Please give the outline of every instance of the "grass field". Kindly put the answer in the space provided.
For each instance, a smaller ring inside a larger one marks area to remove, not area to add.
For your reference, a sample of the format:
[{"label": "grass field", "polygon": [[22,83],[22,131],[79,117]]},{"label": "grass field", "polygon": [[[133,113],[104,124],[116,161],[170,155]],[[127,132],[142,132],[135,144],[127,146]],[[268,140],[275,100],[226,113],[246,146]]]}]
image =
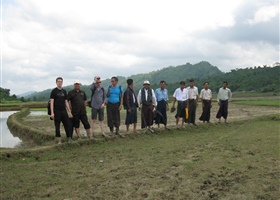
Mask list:
[{"label": "grass field", "polygon": [[250,100],[246,101],[242,100],[244,101],[236,101],[233,103],[237,104],[248,105],[263,106],[271,106],[280,107],[280,100]]},{"label": "grass field", "polygon": [[117,139],[91,145],[76,143],[67,143],[44,150],[31,151],[27,149],[7,154],[1,159],[1,199],[118,199],[276,199],[280,196],[279,185],[280,176],[279,163],[279,145],[280,115],[271,115],[259,117],[255,119],[239,121],[228,124],[204,124],[198,127],[190,126],[183,130],[175,130],[168,132],[161,132],[139,136],[131,135],[123,139]]}]

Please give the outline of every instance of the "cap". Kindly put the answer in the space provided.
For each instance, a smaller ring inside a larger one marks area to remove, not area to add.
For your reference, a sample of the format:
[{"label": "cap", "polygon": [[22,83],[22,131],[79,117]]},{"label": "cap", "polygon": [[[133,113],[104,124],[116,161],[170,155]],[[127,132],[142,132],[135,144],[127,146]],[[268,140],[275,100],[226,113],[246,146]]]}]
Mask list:
[{"label": "cap", "polygon": [[147,85],[145,84],[150,85],[150,82],[147,80],[145,80],[143,84],[143,85]]},{"label": "cap", "polygon": [[81,82],[77,80],[73,82],[75,83],[73,84],[80,84],[81,86]]}]

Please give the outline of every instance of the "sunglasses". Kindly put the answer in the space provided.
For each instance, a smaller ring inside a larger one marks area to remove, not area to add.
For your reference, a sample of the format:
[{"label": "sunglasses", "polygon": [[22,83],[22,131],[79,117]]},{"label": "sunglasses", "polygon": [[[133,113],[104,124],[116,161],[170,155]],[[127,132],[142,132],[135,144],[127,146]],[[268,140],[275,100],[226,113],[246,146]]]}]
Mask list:
[{"label": "sunglasses", "polygon": [[100,77],[95,78],[98,80],[100,80]]}]

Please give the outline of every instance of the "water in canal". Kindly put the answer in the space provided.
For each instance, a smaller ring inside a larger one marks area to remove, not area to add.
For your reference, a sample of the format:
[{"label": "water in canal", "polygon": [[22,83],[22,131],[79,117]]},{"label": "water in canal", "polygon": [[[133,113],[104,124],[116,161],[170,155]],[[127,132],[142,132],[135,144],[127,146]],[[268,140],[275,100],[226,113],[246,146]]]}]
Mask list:
[{"label": "water in canal", "polygon": [[[18,137],[13,135],[10,131],[7,125],[7,121],[8,117],[18,111],[3,111],[5,112],[0,112],[0,147],[7,148],[15,148],[19,147],[24,146],[22,140]],[[31,111],[30,115],[45,115],[46,113],[47,112],[41,111]]]}]

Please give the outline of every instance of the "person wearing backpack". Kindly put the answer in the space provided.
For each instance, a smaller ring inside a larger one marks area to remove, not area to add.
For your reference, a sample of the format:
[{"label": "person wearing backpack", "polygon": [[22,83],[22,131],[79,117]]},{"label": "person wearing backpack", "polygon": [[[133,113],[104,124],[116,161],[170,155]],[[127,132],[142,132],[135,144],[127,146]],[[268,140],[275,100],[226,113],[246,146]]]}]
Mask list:
[{"label": "person wearing backpack", "polygon": [[133,124],[133,127],[134,133],[137,133],[136,126],[137,128],[137,112],[138,102],[136,96],[134,92],[134,84],[132,79],[127,79],[127,84],[128,86],[124,93],[123,104],[124,108],[126,111],[126,119],[125,121],[127,132],[129,132],[129,128],[130,124]]},{"label": "person wearing backpack", "polygon": [[120,122],[120,110],[122,109],[123,103],[123,91],[121,87],[121,86],[118,85],[118,78],[116,77],[112,77],[111,80],[111,84],[108,89],[107,96],[108,100],[107,107],[107,120],[108,126],[110,129],[110,136],[113,136],[114,134],[114,127],[116,130],[116,135],[118,135],[121,137],[125,137],[119,132]]},{"label": "person wearing backpack", "polygon": [[68,142],[71,142],[72,140],[71,126],[69,118],[72,118],[71,110],[67,99],[67,92],[62,87],[63,82],[63,78],[59,76],[56,80],[57,87],[53,89],[50,95],[50,102],[51,114],[50,118],[54,120],[56,137],[58,141],[58,144],[62,144],[61,143],[60,124],[63,123],[64,129],[66,133],[67,139],[68,137]]},{"label": "person wearing backpack", "polygon": [[104,89],[101,85],[101,79],[99,76],[95,76],[94,81],[90,86],[90,88],[92,92],[90,105],[92,109],[91,115],[92,119],[92,133],[94,137],[94,129],[96,122],[97,118],[97,114],[98,116],[99,123],[102,136],[103,137],[107,137],[104,131],[104,109],[106,102],[106,94]]}]

